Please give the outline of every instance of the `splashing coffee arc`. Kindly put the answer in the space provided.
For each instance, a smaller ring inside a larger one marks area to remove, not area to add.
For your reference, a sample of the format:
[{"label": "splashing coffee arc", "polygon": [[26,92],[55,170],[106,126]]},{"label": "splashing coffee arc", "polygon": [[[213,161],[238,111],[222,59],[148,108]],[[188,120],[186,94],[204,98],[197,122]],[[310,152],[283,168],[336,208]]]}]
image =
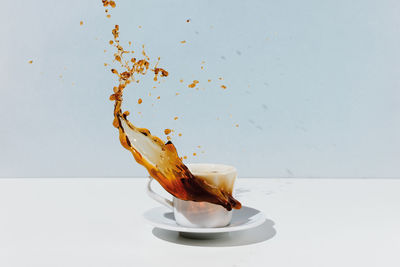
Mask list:
[{"label": "splashing coffee arc", "polygon": [[[110,70],[114,74],[118,76],[119,85],[113,88],[114,93],[110,96],[110,100],[114,102],[114,118],[113,125],[118,129],[120,142],[124,148],[131,152],[136,162],[144,166],[152,177],[159,182],[164,189],[174,196],[180,199],[202,202],[203,201],[223,206],[228,210],[241,208],[241,203],[232,197],[232,192],[212,185],[202,179],[195,177],[183,163],[177,152],[176,148],[170,140],[166,144],[159,138],[152,135],[148,129],[135,127],[127,118],[130,113],[127,111],[123,112],[121,107],[123,100],[123,92],[127,85],[133,82],[138,82],[135,78],[136,75],[146,75],[149,70],[154,73],[154,81],[157,81],[159,77],[166,77],[170,74],[164,69],[158,67],[160,57],[154,68],[150,68],[150,59],[145,52],[143,46],[142,59],[137,59],[133,57],[129,60],[125,60],[125,55],[134,52],[124,50],[119,41],[119,26],[116,24],[112,32],[114,40],[109,42],[118,50],[114,55],[114,60],[119,63],[123,71],[119,72],[115,69]],[[103,6],[108,6],[115,7],[115,2],[102,0]]]}]

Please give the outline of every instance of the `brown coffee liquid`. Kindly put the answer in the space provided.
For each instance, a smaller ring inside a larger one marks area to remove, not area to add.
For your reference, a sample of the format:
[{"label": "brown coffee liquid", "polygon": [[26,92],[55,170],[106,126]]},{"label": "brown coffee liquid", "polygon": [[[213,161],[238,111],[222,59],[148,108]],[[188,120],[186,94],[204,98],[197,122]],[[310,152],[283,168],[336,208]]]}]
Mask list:
[{"label": "brown coffee liquid", "polygon": [[[221,205],[228,210],[241,208],[241,203],[232,197],[231,192],[227,192],[200,179],[195,177],[183,163],[177,152],[175,147],[171,141],[165,143],[159,138],[152,135],[148,129],[135,127],[127,118],[130,113],[127,111],[123,112],[121,108],[123,99],[123,92],[127,85],[134,82],[139,82],[134,78],[139,75],[146,75],[149,71],[154,74],[154,82],[160,78],[167,77],[168,73],[165,69],[158,67],[160,57],[154,68],[150,68],[150,59],[143,49],[141,55],[141,60],[131,56],[129,60],[125,59],[127,55],[132,54],[134,51],[127,51],[120,45],[119,36],[119,26],[115,25],[114,29],[112,30],[113,38],[109,43],[115,47],[117,51],[114,55],[115,61],[119,63],[122,70],[120,73],[115,68],[110,71],[118,77],[119,85],[113,88],[114,93],[110,96],[110,100],[114,101],[114,118],[113,125],[118,129],[120,142],[124,148],[130,151],[137,162],[146,168],[150,175],[159,182],[164,189],[174,196],[182,200],[203,201]],[[115,1],[107,1],[103,0],[103,5],[106,6],[116,7]]]}]

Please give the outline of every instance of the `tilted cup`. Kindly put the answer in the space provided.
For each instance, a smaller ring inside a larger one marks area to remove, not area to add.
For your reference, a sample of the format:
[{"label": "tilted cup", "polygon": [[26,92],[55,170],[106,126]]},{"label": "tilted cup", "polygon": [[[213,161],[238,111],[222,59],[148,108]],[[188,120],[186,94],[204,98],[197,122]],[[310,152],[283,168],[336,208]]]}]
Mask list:
[{"label": "tilted cup", "polygon": [[[151,188],[152,177],[148,183],[147,192],[150,197],[170,209],[174,212],[175,221],[182,226],[194,228],[200,227],[205,228],[223,227],[229,224],[232,218],[232,211],[226,210],[223,206],[205,202],[199,202],[183,200],[173,197],[172,201],[165,198],[155,193]],[[219,164],[188,164],[187,166],[194,176],[204,180],[208,183],[224,190],[225,192],[232,193],[237,174],[235,167]]]}]

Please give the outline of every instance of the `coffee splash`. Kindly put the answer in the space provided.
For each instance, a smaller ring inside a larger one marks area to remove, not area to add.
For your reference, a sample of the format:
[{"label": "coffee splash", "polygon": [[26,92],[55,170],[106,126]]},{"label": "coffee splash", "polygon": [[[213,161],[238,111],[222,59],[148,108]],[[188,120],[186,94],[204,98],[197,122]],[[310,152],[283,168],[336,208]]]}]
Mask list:
[{"label": "coffee splash", "polygon": [[[132,57],[128,60],[125,60],[126,55],[134,53],[133,51],[124,50],[119,41],[119,26],[115,25],[114,29],[112,30],[113,38],[109,43],[117,49],[113,59],[121,65],[122,73],[114,69],[110,71],[118,77],[119,85],[113,88],[114,93],[110,96],[110,100],[114,101],[114,118],[113,125],[118,129],[120,141],[123,147],[131,152],[136,162],[145,167],[150,175],[159,182],[164,189],[174,196],[182,200],[203,201],[221,205],[228,210],[241,208],[241,203],[232,197],[232,192],[212,185],[205,180],[195,177],[183,163],[177,152],[175,147],[171,141],[165,143],[159,138],[152,135],[148,129],[135,127],[127,118],[130,112],[121,110],[123,98],[123,92],[127,85],[134,82],[140,82],[134,78],[139,75],[146,75],[150,70],[154,75],[153,81],[157,81],[160,78],[167,77],[169,74],[165,69],[158,67],[160,57],[153,68],[150,68],[150,59],[144,50],[144,46],[141,54],[143,59]],[[103,6],[116,7],[115,1],[107,1],[103,0]]]}]

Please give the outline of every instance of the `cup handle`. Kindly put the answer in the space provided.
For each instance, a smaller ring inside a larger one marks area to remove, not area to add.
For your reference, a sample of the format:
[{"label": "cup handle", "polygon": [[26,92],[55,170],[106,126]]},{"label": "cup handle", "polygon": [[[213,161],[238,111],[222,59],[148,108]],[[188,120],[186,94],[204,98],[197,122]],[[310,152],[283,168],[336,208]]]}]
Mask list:
[{"label": "cup handle", "polygon": [[151,182],[152,182],[154,178],[150,177],[148,178],[150,178],[147,185],[147,193],[149,197],[150,197],[161,204],[170,209],[173,210],[173,203],[172,201],[165,198],[157,194],[152,190],[151,186]]}]

